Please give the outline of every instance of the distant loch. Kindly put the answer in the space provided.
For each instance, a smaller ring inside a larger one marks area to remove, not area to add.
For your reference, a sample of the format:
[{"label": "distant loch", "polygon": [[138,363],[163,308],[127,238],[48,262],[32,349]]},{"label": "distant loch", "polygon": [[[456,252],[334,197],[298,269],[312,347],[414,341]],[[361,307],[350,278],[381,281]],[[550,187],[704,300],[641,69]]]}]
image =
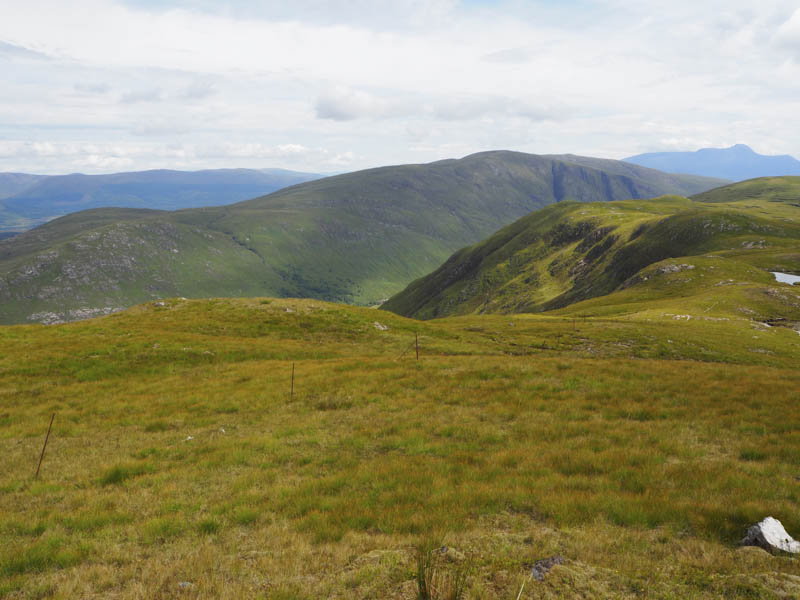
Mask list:
[{"label": "distant loch", "polygon": [[778,282],[788,283],[793,285],[800,282],[800,276],[779,272],[772,272]]}]

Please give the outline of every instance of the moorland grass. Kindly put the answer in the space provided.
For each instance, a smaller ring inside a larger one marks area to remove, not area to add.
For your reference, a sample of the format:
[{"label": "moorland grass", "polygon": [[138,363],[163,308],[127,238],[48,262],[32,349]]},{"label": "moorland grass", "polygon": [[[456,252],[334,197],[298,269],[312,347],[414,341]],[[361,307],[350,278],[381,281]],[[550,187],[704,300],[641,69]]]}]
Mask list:
[{"label": "moorland grass", "polygon": [[[191,582],[193,597],[223,598],[354,597],[413,598],[418,591],[417,547],[430,538],[461,552],[466,598],[515,598],[534,560],[561,553],[568,560],[541,582],[528,583],[522,597],[766,597],[791,587],[800,570],[795,560],[736,550],[746,526],[771,514],[791,532],[800,532],[800,428],[797,417],[800,377],[796,370],[799,336],[786,328],[757,329],[748,321],[679,321],[666,317],[483,316],[419,323],[389,314],[310,301],[169,301],[166,307],[144,306],[112,317],[58,327],[17,327],[0,330],[0,447],[6,459],[0,477],[0,590],[23,597],[173,597],[180,582]],[[51,412],[57,415],[39,481],[32,478]],[[78,356],[114,363],[86,376]],[[405,351],[416,332],[421,337],[421,361]],[[292,362],[295,366],[295,396],[289,395]],[[457,565],[446,564],[443,577],[449,578]]]}]

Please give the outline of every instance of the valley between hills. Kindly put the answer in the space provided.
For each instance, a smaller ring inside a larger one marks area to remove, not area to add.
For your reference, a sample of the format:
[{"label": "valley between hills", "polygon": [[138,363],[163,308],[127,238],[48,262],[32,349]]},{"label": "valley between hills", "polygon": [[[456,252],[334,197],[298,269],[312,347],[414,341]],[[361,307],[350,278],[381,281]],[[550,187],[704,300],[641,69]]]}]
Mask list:
[{"label": "valley between hills", "polygon": [[[738,545],[749,526],[769,515],[779,519],[790,533],[800,534],[800,372],[800,288],[776,280],[772,271],[800,274],[800,177],[764,178],[723,186],[593,159],[490,153],[456,161],[371,171],[335,177],[311,182],[232,207],[157,213],[120,209],[76,213],[1,243],[5,322],[26,321],[30,311],[54,311],[68,290],[73,311],[92,298],[139,304],[103,317],[56,325],[20,324],[0,328],[0,448],[6,458],[0,479],[0,595],[15,598],[429,598],[788,598],[800,596],[800,563],[792,556]],[[292,276],[275,267],[290,256],[313,266]],[[51,415],[54,425],[38,478],[33,476]],[[391,294],[380,310],[328,301],[373,302]],[[241,297],[191,298],[223,289]],[[263,297],[273,288],[286,293],[318,298]],[[90,255],[97,264],[64,279]],[[207,264],[231,268],[205,280]],[[118,270],[122,256],[132,257],[129,271]]]}]

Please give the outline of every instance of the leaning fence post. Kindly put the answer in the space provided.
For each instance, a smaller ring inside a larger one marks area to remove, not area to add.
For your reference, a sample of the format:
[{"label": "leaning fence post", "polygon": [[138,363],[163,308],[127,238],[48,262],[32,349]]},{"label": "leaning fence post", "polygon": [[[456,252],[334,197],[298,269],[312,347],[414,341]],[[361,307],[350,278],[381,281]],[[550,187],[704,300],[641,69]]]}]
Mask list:
[{"label": "leaning fence post", "polygon": [[35,478],[38,478],[38,476],[43,459],[51,430],[55,414],[53,413],[48,429],[39,461],[37,467]]}]

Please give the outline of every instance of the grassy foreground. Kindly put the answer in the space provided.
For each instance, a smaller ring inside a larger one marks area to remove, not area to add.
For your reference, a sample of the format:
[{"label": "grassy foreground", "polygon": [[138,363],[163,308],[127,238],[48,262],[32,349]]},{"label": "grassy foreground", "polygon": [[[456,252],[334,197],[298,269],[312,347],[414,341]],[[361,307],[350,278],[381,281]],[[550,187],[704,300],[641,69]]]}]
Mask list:
[{"label": "grassy foreground", "polygon": [[[14,598],[417,598],[417,547],[421,544],[452,547],[440,560],[442,571],[464,573],[467,598],[516,598],[523,583],[521,598],[774,598],[800,595],[800,562],[736,546],[747,526],[771,514],[800,535],[800,373],[796,370],[800,338],[793,330],[740,319],[677,320],[667,312],[585,318],[580,311],[551,315],[476,316],[417,322],[384,312],[302,300],[170,301],[142,306],[101,319],[54,327],[18,326],[0,330],[0,596]],[[557,554],[567,559],[541,582],[527,580],[533,562]],[[57,414],[39,478],[33,477],[51,414]],[[422,352],[418,362],[411,345],[418,332]]]}]

